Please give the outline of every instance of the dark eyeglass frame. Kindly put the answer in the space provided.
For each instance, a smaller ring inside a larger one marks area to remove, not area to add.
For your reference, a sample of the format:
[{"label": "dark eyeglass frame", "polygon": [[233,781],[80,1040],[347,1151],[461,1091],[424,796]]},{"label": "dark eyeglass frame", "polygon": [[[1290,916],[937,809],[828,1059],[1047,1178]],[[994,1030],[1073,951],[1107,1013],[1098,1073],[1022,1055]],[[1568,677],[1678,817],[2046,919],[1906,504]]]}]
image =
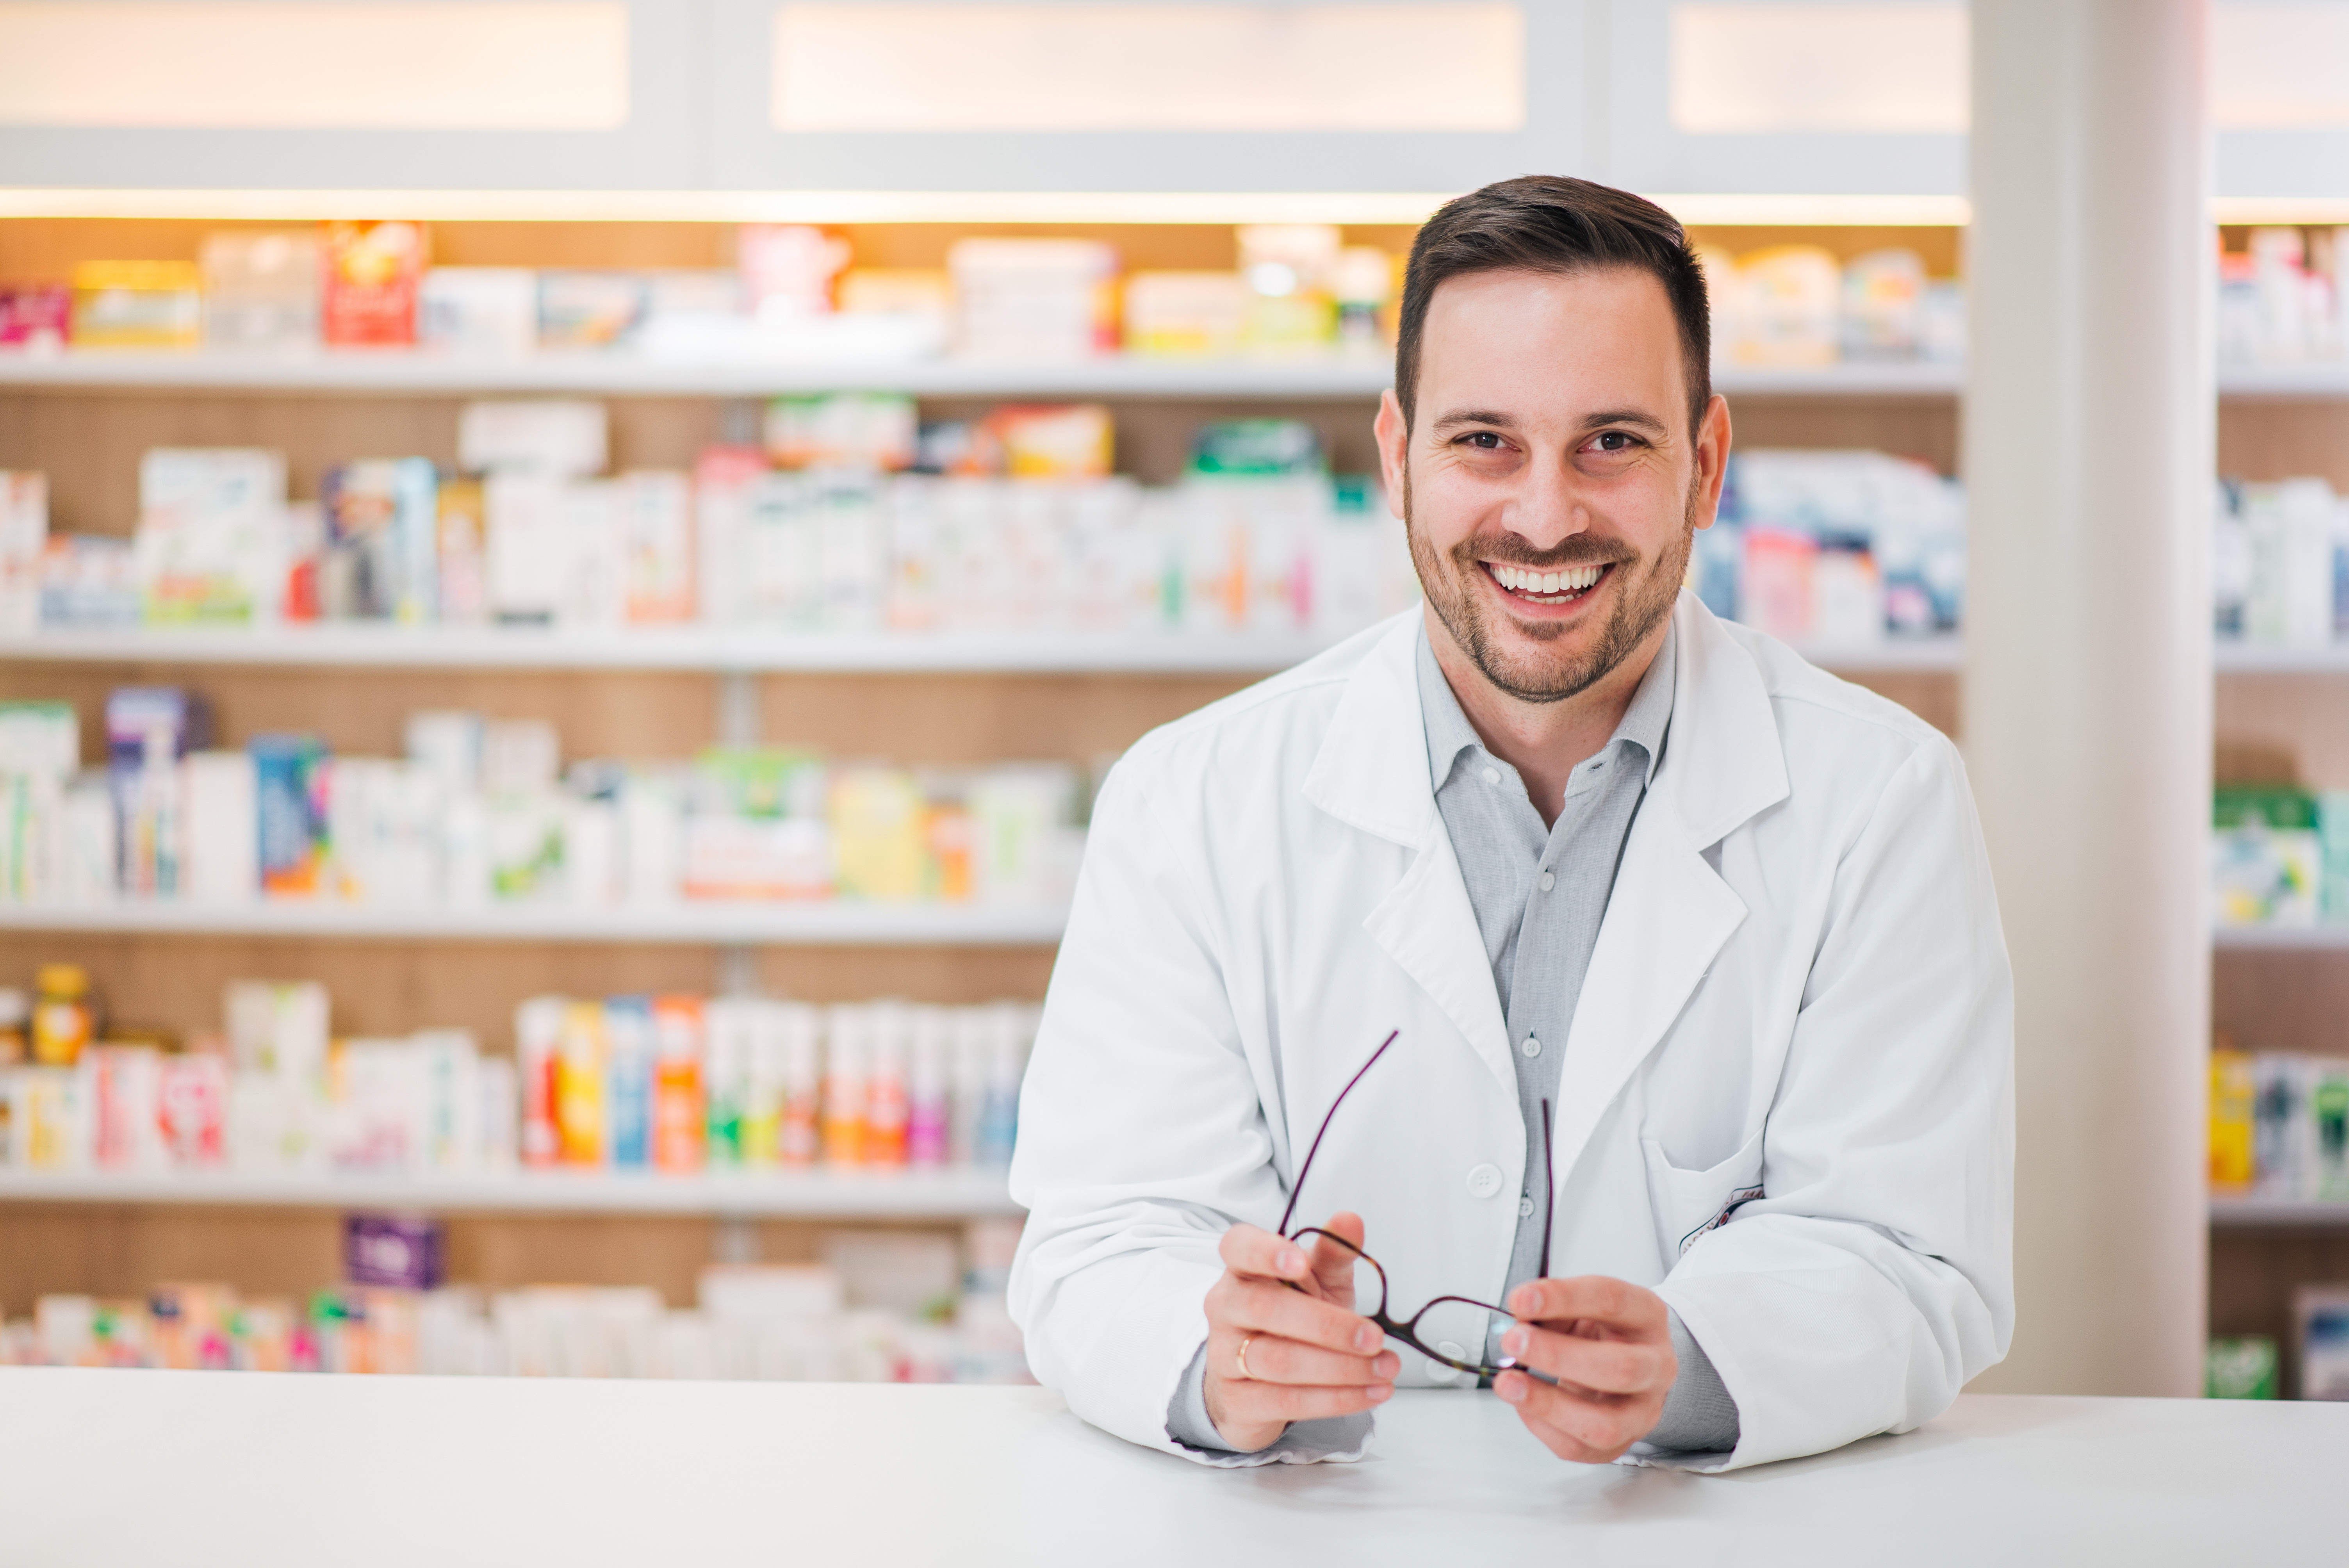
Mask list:
[{"label": "dark eyeglass frame", "polygon": [[[1309,1237],[1327,1238],[1377,1272],[1381,1286],[1381,1307],[1365,1315],[1386,1334],[1435,1362],[1485,1379],[1516,1369],[1547,1382],[1553,1379],[1506,1357],[1495,1362],[1447,1356],[1422,1340],[1417,1328],[1429,1312],[1445,1305],[1460,1305],[1514,1319],[1516,1315],[1501,1306],[1465,1296],[1444,1295],[1433,1299],[1407,1319],[1394,1319],[1385,1308],[1392,1293],[1383,1266],[1353,1243],[1321,1227],[1289,1229],[1307,1175],[1338,1109],[1353,1088],[1400,1037],[1399,1028],[1389,1035],[1336,1097],[1319,1129],[1298,1174],[1278,1230],[1284,1239],[1302,1243]],[[1554,1183],[1550,1168],[1551,1102],[1541,1099],[1544,1177],[1541,1240],[1536,1277],[1547,1277]],[[1288,1288],[1304,1293],[1303,1285],[1284,1280]]]}]

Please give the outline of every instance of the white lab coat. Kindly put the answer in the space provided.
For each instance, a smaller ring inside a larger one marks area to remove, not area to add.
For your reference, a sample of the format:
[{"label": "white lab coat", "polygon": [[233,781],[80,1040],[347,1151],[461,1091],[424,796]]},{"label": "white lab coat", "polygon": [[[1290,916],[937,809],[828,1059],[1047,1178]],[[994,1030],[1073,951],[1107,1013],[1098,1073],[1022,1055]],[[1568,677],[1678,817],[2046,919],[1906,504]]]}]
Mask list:
[{"label": "white lab coat", "polygon": [[[1705,1349],[1740,1411],[1740,1444],[1715,1470],[1808,1454],[1929,1420],[2006,1350],[2012,1335],[2013,986],[1980,830],[1957,751],[1943,736],[1895,704],[1816,670],[1773,639],[1717,620],[1686,593],[1679,602],[1674,704],[1664,757],[1630,832],[1566,1045],[1554,1124],[1552,1275],[1609,1274],[1657,1289]],[[1114,768],[1103,789],[1024,1090],[1011,1192],[1030,1212],[1009,1287],[1032,1369],[1084,1418],[1132,1441],[1186,1454],[1164,1430],[1169,1400],[1202,1338],[1219,1233],[1234,1221],[1276,1225],[1299,1162],[1332,1099],[1391,1029],[1401,1037],[1338,1111],[1303,1192],[1297,1224],[1358,1211],[1402,1315],[1441,1295],[1499,1299],[1528,1160],[1505,1021],[1475,919],[1432,790],[1417,686],[1414,609],[1306,664],[1150,734]],[[1485,1320],[1464,1309],[1428,1324],[1434,1338],[1476,1346]],[[1444,1383],[1442,1367],[1405,1352],[1403,1384]]]}]

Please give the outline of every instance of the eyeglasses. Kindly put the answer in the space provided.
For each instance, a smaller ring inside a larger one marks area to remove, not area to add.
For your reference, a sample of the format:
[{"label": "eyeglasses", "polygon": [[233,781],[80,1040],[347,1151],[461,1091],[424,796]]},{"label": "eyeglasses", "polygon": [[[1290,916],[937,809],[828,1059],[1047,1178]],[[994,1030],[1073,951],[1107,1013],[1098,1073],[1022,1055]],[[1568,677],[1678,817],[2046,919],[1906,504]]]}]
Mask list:
[{"label": "eyeglasses", "polygon": [[[1503,1328],[1516,1322],[1513,1315],[1498,1305],[1463,1296],[1436,1296],[1406,1319],[1392,1316],[1388,1305],[1390,1293],[1386,1273],[1379,1262],[1345,1238],[1320,1227],[1288,1228],[1315,1155],[1340,1106],[1369,1070],[1399,1038],[1400,1030],[1392,1031],[1345,1086],[1329,1109],[1300,1167],[1278,1229],[1284,1239],[1301,1243],[1308,1238],[1323,1238],[1353,1254],[1359,1265],[1367,1264],[1376,1279],[1376,1299],[1371,1310],[1361,1313],[1390,1336],[1441,1365],[1485,1379],[1514,1368],[1550,1382],[1544,1376],[1505,1357],[1496,1361],[1452,1356],[1423,1340],[1419,1327],[1429,1314],[1440,1307],[1461,1306],[1476,1309],[1504,1320]],[[1551,1108],[1548,1099],[1540,1101],[1543,1129],[1543,1188],[1541,1241],[1536,1277],[1547,1277],[1552,1200],[1550,1161]],[[1488,1324],[1485,1343],[1490,1345],[1496,1337]],[[1292,1290],[1304,1291],[1303,1285],[1285,1281]],[[1357,1277],[1358,1312],[1362,1282]]]}]

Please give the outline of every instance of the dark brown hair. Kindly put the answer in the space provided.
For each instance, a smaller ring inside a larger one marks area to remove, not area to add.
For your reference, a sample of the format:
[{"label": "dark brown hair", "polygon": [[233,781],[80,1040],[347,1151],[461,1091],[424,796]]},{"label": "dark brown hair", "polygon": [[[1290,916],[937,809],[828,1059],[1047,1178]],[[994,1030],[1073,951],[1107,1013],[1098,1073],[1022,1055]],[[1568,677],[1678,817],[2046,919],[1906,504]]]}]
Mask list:
[{"label": "dark brown hair", "polygon": [[1394,385],[1407,428],[1413,420],[1423,324],[1430,301],[1443,282],[1468,273],[1514,269],[1559,274],[1619,266],[1645,272],[1661,284],[1674,313],[1682,342],[1692,432],[1710,400],[1710,326],[1707,292],[1700,263],[1680,222],[1663,209],[1634,194],[1578,179],[1549,176],[1526,176],[1493,183],[1445,204],[1419,230],[1410,255],[1400,310]]}]

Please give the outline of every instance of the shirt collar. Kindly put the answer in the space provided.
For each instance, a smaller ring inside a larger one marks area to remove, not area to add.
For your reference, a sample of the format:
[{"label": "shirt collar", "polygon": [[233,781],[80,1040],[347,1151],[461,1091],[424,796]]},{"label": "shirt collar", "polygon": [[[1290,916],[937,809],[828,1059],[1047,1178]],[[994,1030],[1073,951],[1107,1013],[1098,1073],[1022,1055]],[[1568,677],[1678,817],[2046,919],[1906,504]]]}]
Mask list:
[{"label": "shirt collar", "polygon": [[[1482,745],[1435,658],[1423,620],[1418,629],[1416,654],[1418,682],[1432,787],[1441,790],[1464,751]],[[1651,782],[1663,751],[1673,706],[1677,626],[1668,621],[1666,635],[1604,751],[1624,741],[1640,747],[1644,755],[1646,781]]]}]

